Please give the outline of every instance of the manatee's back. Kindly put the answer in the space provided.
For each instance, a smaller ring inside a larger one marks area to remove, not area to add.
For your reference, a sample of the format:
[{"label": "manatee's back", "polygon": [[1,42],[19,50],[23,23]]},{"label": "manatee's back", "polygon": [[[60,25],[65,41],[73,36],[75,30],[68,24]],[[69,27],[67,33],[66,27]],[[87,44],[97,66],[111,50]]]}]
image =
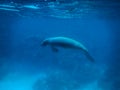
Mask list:
[{"label": "manatee's back", "polygon": [[79,42],[73,39],[65,37],[52,37],[54,38],[49,38],[50,41],[48,41],[56,46],[59,46],[64,48],[68,48],[79,49],[82,51],[83,51],[83,52],[88,59],[93,62],[95,62],[94,58],[90,55],[86,47]]},{"label": "manatee's back", "polygon": [[77,44],[78,44],[80,43],[70,38],[62,37],[56,37],[54,38],[50,38],[50,39],[52,43],[53,44],[57,46],[67,47],[66,48],[68,47],[69,48],[75,48]]}]

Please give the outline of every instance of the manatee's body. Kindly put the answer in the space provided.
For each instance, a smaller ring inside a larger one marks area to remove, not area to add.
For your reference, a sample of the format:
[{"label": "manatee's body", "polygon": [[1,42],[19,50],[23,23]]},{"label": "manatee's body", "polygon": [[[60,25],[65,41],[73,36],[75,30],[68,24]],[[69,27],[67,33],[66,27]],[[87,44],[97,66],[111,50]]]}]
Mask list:
[{"label": "manatee's body", "polygon": [[73,39],[65,37],[54,37],[46,39],[42,42],[41,46],[42,45],[43,46],[50,45],[53,51],[58,52],[57,46],[58,47],[69,48],[73,49],[77,49],[83,51],[85,55],[86,55],[88,59],[94,62],[94,60],[88,52],[88,51],[85,46],[84,46],[79,42]]}]

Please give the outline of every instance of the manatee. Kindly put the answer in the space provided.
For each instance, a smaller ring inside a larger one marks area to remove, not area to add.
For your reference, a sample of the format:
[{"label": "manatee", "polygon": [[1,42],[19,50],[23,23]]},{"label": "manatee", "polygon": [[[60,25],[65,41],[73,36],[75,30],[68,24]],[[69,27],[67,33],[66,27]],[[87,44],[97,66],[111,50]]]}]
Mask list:
[{"label": "manatee", "polygon": [[58,52],[58,50],[59,52],[58,47],[66,48],[75,49],[82,51],[84,54],[90,61],[95,62],[94,58],[90,55],[86,47],[83,45],[78,41],[71,38],[65,37],[50,37],[52,38],[48,38],[42,41],[41,46],[47,46],[47,45],[51,46],[51,47],[54,52]]}]

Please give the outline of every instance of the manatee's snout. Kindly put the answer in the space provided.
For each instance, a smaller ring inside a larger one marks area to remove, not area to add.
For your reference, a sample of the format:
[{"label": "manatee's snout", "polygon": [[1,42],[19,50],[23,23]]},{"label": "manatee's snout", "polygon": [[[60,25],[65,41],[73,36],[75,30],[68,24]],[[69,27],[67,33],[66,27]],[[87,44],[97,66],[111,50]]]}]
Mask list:
[{"label": "manatee's snout", "polygon": [[41,44],[41,46],[46,46],[50,43],[46,40],[44,40]]}]

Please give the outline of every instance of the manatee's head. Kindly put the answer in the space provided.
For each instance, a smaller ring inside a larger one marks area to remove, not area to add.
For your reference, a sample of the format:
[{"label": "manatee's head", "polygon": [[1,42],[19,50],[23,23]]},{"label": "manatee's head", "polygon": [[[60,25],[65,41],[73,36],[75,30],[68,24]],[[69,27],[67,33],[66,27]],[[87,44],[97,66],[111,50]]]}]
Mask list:
[{"label": "manatee's head", "polygon": [[49,40],[44,40],[41,44],[41,46],[46,46],[50,44]]}]

